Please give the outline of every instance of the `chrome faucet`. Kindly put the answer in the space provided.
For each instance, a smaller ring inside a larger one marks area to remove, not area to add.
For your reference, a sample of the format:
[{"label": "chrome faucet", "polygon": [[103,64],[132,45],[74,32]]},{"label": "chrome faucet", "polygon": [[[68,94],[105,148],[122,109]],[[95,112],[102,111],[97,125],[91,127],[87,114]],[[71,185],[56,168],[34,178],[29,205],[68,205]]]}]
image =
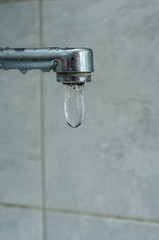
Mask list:
[{"label": "chrome faucet", "polygon": [[35,69],[39,69],[45,72],[49,72],[52,70],[57,73],[57,82],[63,83],[65,88],[65,100],[64,104],[65,116],[67,122],[70,126],[75,128],[81,124],[83,118],[84,112],[83,93],[83,89],[84,83],[91,81],[91,74],[94,70],[93,65],[93,51],[88,48],[58,48],[53,47],[49,48],[0,48],[0,69],[8,70],[11,69],[19,69],[24,75],[28,70]]},{"label": "chrome faucet", "polygon": [[93,72],[93,53],[91,49],[85,48],[58,48],[52,47],[54,48],[18,48],[14,49],[10,48],[0,48],[0,69],[8,70],[11,69],[19,69],[22,73],[26,73],[28,70],[35,69],[40,69],[44,72],[48,72],[52,70],[57,73],[57,81],[63,83],[69,84],[76,83],[76,84],[80,83],[91,82],[91,72]]}]

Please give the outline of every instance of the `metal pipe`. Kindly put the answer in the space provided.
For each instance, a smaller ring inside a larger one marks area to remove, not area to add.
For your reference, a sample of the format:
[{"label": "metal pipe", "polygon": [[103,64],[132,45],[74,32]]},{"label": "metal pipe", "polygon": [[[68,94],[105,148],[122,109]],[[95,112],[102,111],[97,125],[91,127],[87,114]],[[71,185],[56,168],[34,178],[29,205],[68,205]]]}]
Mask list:
[{"label": "metal pipe", "polygon": [[11,69],[19,69],[22,73],[26,73],[28,70],[35,69],[39,69],[44,72],[48,72],[52,70],[57,73],[57,81],[63,83],[69,84],[76,83],[78,84],[92,81],[91,80],[91,72],[94,72],[93,65],[93,51],[88,48],[58,48],[52,47],[54,48],[18,48],[14,49],[10,48],[0,48],[0,69],[8,70]]}]

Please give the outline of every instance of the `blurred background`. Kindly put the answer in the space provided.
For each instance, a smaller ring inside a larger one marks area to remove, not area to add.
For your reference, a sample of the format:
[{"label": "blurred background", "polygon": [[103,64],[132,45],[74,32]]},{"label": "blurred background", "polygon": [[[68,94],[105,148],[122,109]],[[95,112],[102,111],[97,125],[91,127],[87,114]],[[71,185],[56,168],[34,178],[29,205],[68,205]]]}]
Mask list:
[{"label": "blurred background", "polygon": [[70,128],[65,122],[63,109],[64,91],[62,84],[56,82],[56,73],[44,74],[39,71],[29,71],[26,75],[22,75],[18,70],[6,71],[0,71],[0,239],[5,240],[106,240],[157,240],[159,235],[159,88],[159,0],[49,0],[28,0],[24,1],[8,0],[0,0],[0,47],[88,47],[93,49],[95,70],[92,76],[92,82],[85,85],[85,116],[83,124],[77,129]]}]

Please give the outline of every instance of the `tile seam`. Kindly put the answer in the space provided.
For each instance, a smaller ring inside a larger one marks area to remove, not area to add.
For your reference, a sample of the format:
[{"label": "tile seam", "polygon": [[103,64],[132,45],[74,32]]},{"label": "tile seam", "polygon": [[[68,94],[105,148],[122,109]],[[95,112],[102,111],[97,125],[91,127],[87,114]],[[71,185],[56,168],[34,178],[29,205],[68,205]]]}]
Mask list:
[{"label": "tile seam", "polygon": [[38,0],[0,0],[0,4],[4,4],[7,3],[5,4],[10,3],[15,3],[28,2],[38,2]]},{"label": "tile seam", "polygon": [[112,215],[108,214],[92,213],[86,212],[74,211],[62,209],[59,209],[47,208],[46,211],[51,212],[59,213],[64,214],[73,215],[89,217],[95,218],[112,219],[122,221],[136,222],[153,224],[159,224],[159,220],[148,219],[140,218],[131,217],[123,216]]},{"label": "tile seam", "polygon": [[[159,225],[159,220],[155,220],[140,218],[126,217],[122,216],[118,216],[106,214],[92,213],[76,211],[61,209],[45,208],[45,211],[48,212],[63,214],[69,215],[73,215],[87,217],[98,218],[103,219],[112,219],[122,221],[137,222],[144,223],[155,224]],[[0,207],[16,208],[37,210],[43,210],[43,207],[25,205],[21,204],[4,203],[0,203]]]},{"label": "tile seam", "polygon": [[[9,3],[14,3],[29,2],[37,2],[40,0],[0,0],[0,4]],[[71,0],[44,0],[44,2],[57,2],[62,1],[60,2],[69,1]]]},{"label": "tile seam", "polygon": [[[43,75],[41,71],[40,72],[40,111],[40,135],[41,159],[41,181],[42,199],[42,226],[43,230],[42,235],[42,239],[45,240],[46,238],[46,221],[45,202],[45,158],[44,139],[44,94],[43,79]],[[39,20],[39,47],[43,47],[43,32],[42,34],[43,29],[43,25],[42,6],[42,0],[38,0],[38,4]]]}]

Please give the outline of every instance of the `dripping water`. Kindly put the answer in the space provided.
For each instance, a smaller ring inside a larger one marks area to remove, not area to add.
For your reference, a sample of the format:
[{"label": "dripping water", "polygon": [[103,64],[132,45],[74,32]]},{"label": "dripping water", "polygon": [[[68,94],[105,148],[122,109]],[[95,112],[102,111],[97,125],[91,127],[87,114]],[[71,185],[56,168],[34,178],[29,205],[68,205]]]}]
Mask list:
[{"label": "dripping water", "polygon": [[76,128],[81,125],[84,115],[84,84],[78,85],[80,84],[64,84],[65,95],[64,104],[64,112],[66,121],[70,127],[75,128]]},{"label": "dripping water", "polygon": [[26,74],[28,70],[24,69],[20,69],[20,71],[22,74]]}]

